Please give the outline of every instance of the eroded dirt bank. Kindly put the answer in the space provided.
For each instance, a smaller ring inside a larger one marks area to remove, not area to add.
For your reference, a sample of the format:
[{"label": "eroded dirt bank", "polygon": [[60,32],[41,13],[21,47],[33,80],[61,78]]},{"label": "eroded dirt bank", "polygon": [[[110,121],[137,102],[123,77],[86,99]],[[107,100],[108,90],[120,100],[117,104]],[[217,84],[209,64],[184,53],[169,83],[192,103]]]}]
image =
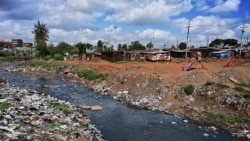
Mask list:
[{"label": "eroded dirt bank", "polygon": [[[191,71],[181,71],[181,67],[182,63],[173,63],[169,64],[165,63],[156,63],[135,62],[123,64],[116,64],[103,61],[91,62],[67,61],[61,62],[60,67],[57,71],[51,71],[49,72],[40,67],[34,68],[20,68],[17,72],[24,75],[34,75],[44,77],[61,77],[73,82],[78,82],[94,90],[113,97],[114,99],[152,110],[157,110],[176,115],[183,118],[187,118],[201,122],[213,123],[230,131],[233,135],[246,138],[244,139],[250,138],[250,105],[249,98],[243,96],[249,91],[249,88],[245,87],[240,91],[237,84],[240,83],[249,84],[250,80],[249,69],[250,71],[250,63],[246,60],[241,60],[226,68],[221,67],[227,61],[213,61],[202,64],[207,68],[199,70],[194,69]],[[102,74],[106,76],[104,80],[97,79],[92,81],[77,77],[77,72],[84,70],[92,70],[97,74]],[[188,85],[194,86],[194,92],[188,96],[184,91],[184,88]]]}]

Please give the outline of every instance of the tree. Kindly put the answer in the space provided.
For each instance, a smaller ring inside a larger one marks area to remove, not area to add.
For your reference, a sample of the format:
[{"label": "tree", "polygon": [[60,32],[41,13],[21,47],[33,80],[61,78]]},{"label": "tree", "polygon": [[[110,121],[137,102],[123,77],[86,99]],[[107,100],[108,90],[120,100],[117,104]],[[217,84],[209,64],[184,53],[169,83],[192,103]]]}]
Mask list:
[{"label": "tree", "polygon": [[176,49],[175,45],[172,45],[171,48],[171,50],[175,50]]},{"label": "tree", "polygon": [[34,24],[34,28],[32,32],[35,36],[34,39],[35,37],[36,48],[38,52],[39,50],[40,54],[41,55],[44,57],[46,54],[47,48],[46,41],[48,41],[49,37],[49,31],[47,27],[46,28],[46,24],[42,23],[39,21],[38,20],[36,24]]},{"label": "tree", "polygon": [[79,60],[82,60],[82,56],[85,52],[86,54],[86,49],[93,49],[93,45],[92,45],[88,43],[84,43],[80,42],[75,45],[78,49]]},{"label": "tree", "polygon": [[103,50],[103,44],[102,40],[98,40],[97,45],[97,50],[98,52],[102,52]]},{"label": "tree", "polygon": [[181,42],[178,47],[179,49],[183,50],[187,48],[187,44],[185,42]]},{"label": "tree", "polygon": [[145,50],[146,48],[146,47],[142,45],[139,41],[133,41],[135,42],[131,42],[131,44],[128,49],[129,51],[138,50]]},{"label": "tree", "polygon": [[118,49],[117,50],[121,52],[124,51],[128,50],[127,49],[127,44],[118,44]]},{"label": "tree", "polygon": [[228,38],[230,39],[224,39],[223,42],[224,46],[228,45],[231,46],[236,46],[238,41],[236,39],[232,39]]},{"label": "tree", "polygon": [[61,54],[61,55],[65,54],[65,53],[70,51],[73,46],[63,41],[64,42],[60,42],[57,46],[57,53]]},{"label": "tree", "polygon": [[236,46],[238,41],[235,39],[227,38],[229,39],[216,39],[212,41],[209,45],[211,47],[218,47],[222,45],[223,45],[223,47],[227,45],[232,46]]},{"label": "tree", "polygon": [[127,51],[128,47],[127,48],[127,44],[124,44],[122,45],[123,51]]},{"label": "tree", "polygon": [[119,51],[123,51],[122,44],[118,44],[118,46],[117,50]]},{"label": "tree", "polygon": [[149,42],[146,46],[148,50],[151,50],[153,47],[153,43],[151,42]]},{"label": "tree", "polygon": [[57,52],[56,48],[57,49],[53,44],[49,44],[47,48],[47,49],[49,53],[49,55],[53,56],[53,55],[57,53]]},{"label": "tree", "polygon": [[217,47],[221,45],[223,43],[223,39],[216,39],[212,41],[209,45],[211,47]]}]

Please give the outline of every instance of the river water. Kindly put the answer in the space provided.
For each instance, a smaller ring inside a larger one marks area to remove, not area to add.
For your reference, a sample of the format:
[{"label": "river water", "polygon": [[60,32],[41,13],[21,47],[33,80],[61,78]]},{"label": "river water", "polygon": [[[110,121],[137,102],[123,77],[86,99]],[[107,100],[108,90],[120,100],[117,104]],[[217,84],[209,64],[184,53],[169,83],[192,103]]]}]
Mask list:
[{"label": "river water", "polygon": [[[82,110],[90,119],[92,124],[101,131],[101,132],[108,141],[240,141],[240,139],[233,137],[226,131],[219,129],[215,132],[196,123],[188,122],[184,122],[180,119],[174,116],[165,114],[158,112],[139,109],[131,107],[127,105],[114,100],[110,97],[101,95],[101,94],[91,91],[89,89],[78,84],[67,82],[63,80],[55,79],[50,79],[31,77],[27,77],[15,75],[4,72],[2,69],[0,72],[0,78],[6,78],[9,82],[10,85],[15,85],[24,88],[30,89],[34,89],[38,91],[66,101],[70,102],[79,106],[88,105],[101,105],[104,109],[101,111],[94,111]],[[212,127],[211,125],[207,127]]]}]

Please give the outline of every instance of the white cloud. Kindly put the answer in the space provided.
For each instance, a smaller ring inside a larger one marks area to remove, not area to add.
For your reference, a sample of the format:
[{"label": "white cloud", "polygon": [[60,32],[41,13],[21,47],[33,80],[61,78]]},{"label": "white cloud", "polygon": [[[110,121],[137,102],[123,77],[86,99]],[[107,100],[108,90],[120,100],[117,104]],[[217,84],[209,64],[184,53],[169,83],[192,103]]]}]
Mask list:
[{"label": "white cloud", "polygon": [[209,12],[216,13],[222,12],[226,12],[237,11],[239,8],[240,2],[242,1],[238,0],[226,0],[224,3],[224,0],[219,0],[221,1],[217,1],[216,6],[210,9],[209,8]]},{"label": "white cloud", "polygon": [[210,8],[207,3],[206,0],[197,0],[195,4],[196,8],[199,10],[204,11],[209,9]]},{"label": "white cloud", "polygon": [[231,38],[235,38],[236,36],[235,37],[236,33],[235,32],[229,29],[225,31],[222,35],[222,36],[224,39]]},{"label": "white cloud", "polygon": [[133,1],[135,2],[124,4],[127,5],[126,9],[116,9],[116,13],[115,14],[111,16],[107,16],[106,20],[109,21],[115,20],[115,21],[128,23],[132,23],[140,25],[145,24],[154,24],[165,23],[170,20],[169,19],[170,17],[179,15],[180,14],[184,12],[186,12],[192,9],[192,7],[191,0],[186,0],[174,2],[172,1],[169,2],[165,0],[160,0],[156,1]]},{"label": "white cloud", "polygon": [[[0,7],[0,34],[1,38],[9,39],[14,38],[21,38],[25,41],[33,42],[34,35],[31,32],[34,23],[38,20],[48,25],[49,30],[50,42],[57,43],[63,41],[74,44],[80,41],[83,42],[88,42],[96,46],[97,40],[109,41],[113,44],[115,40],[115,34],[114,25],[117,25],[116,34],[118,43],[122,43],[136,40],[140,38],[141,43],[146,44],[154,38],[154,44],[159,47],[166,43],[171,44],[176,41],[177,37],[182,40],[186,38],[187,26],[189,20],[191,20],[190,37],[193,41],[192,44],[203,42],[206,43],[207,36],[231,37],[239,37],[240,29],[236,29],[236,27],[230,27],[230,25],[236,23],[236,19],[225,18],[221,18],[218,12],[226,12],[235,11],[239,9],[240,0],[219,0],[215,1],[211,0],[117,0],[113,1],[109,0],[45,0],[41,1],[25,0],[21,0],[17,5],[18,7],[16,11],[12,9],[11,10],[5,9],[3,12]],[[249,19],[249,13],[245,10],[243,15],[247,19]],[[8,13],[19,16],[18,18],[11,17]],[[216,15],[209,15],[208,11],[212,13],[216,13]],[[192,10],[194,7],[200,11]],[[224,17],[230,14],[223,14]]]},{"label": "white cloud", "polygon": [[0,23],[0,29],[1,33],[0,36],[2,35],[3,37],[1,38],[4,38],[8,40],[16,38],[20,38],[21,36],[24,40],[31,42],[33,42],[33,34],[31,33],[32,29],[30,27],[21,25],[19,24],[17,24],[9,20],[1,22]]},{"label": "white cloud", "polygon": [[[236,19],[222,18],[212,15],[210,16],[197,16],[190,21],[190,39],[192,40],[192,44],[196,45],[200,45],[200,43],[206,44],[207,40],[208,37],[212,38],[216,38],[216,36],[220,36],[218,37],[224,39],[227,38],[234,38],[238,39],[237,35],[236,34],[237,31],[234,31],[230,29],[232,24],[233,24],[238,20]],[[185,34],[187,33],[187,29],[188,19],[184,18],[180,18],[182,19],[177,19],[172,22],[177,26],[182,29],[183,34]]]}]

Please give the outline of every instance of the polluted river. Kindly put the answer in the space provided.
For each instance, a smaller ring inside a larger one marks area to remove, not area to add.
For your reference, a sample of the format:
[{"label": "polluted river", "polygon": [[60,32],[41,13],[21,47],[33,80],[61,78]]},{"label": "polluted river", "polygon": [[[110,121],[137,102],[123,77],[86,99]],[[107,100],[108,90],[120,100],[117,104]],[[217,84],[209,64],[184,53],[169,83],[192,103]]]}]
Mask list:
[{"label": "polluted river", "polygon": [[98,111],[82,110],[88,116],[92,123],[108,141],[240,141],[240,139],[232,136],[226,131],[214,125],[201,125],[188,120],[182,119],[172,115],[168,115],[160,112],[146,110],[133,107],[115,100],[111,97],[102,95],[102,94],[95,92],[79,84],[66,81],[65,80],[34,77],[28,77],[16,75],[6,72],[2,68],[0,72],[0,77],[8,79],[9,85],[13,85],[28,89],[32,89],[52,96],[79,106],[88,105],[101,105],[104,110]]}]

